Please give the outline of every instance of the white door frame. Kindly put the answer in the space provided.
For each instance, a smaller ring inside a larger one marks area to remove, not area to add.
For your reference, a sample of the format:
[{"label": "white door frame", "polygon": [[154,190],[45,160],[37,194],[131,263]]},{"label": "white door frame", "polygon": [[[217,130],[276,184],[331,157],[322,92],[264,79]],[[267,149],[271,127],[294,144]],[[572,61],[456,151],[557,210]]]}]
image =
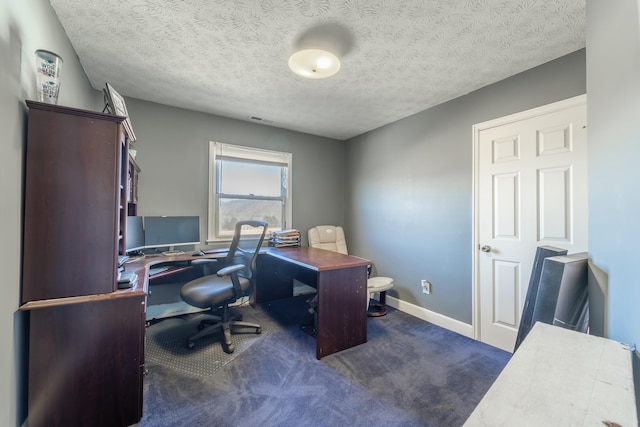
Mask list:
[{"label": "white door frame", "polygon": [[479,293],[479,288],[480,284],[479,277],[479,257],[481,253],[479,249],[479,201],[477,196],[479,189],[479,149],[480,135],[481,131],[519,121],[585,104],[587,103],[587,94],[574,97],[517,113],[473,125],[472,127],[473,137],[473,147],[472,184],[473,182],[472,199],[473,218],[472,227],[472,309],[473,335],[475,340],[481,340],[480,321],[480,315],[481,311]]}]

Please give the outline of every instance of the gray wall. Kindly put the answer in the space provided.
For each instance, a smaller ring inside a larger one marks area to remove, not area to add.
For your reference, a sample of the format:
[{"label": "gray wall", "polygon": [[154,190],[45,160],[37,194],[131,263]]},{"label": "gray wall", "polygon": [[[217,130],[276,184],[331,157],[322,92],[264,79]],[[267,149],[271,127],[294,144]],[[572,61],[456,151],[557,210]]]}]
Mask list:
[{"label": "gray wall", "polygon": [[[588,89],[589,207],[589,253],[594,265],[608,276],[608,282],[600,286],[608,290],[608,311],[607,322],[608,336],[619,341],[640,346],[640,271],[638,264],[640,253],[640,148],[640,2],[636,0],[621,0],[614,2],[587,2]],[[640,353],[636,350],[634,360],[636,368],[636,396],[640,401]]]},{"label": "gray wall", "polygon": [[[395,276],[399,297],[466,322],[471,322],[471,125],[585,92],[584,52],[580,52],[367,134],[343,145],[334,141],[170,108],[135,100],[126,100],[136,132],[141,166],[141,212],[171,208],[170,197],[185,203],[197,203],[200,212],[207,203],[196,186],[207,180],[201,156],[183,153],[187,147],[205,154],[208,140],[291,150],[294,154],[294,226],[303,230],[320,223],[344,224],[347,228],[351,252],[373,259],[380,272]],[[590,255],[609,277],[609,336],[634,345],[640,344],[639,272],[636,268],[638,249],[638,149],[638,58],[638,0],[622,0],[614,2],[587,2],[590,171]],[[61,105],[100,110],[102,97],[91,88],[74,53],[47,0],[0,0],[0,125],[4,134],[0,148],[0,233],[3,237],[0,256],[3,292],[0,301],[0,341],[6,344],[0,357],[0,426],[21,425],[24,406],[24,368],[26,363],[24,317],[19,311],[23,148],[26,141],[26,100],[35,98],[33,51],[41,47],[59,53],[64,59]],[[177,181],[168,182],[171,190],[154,187],[154,179],[162,181],[166,167],[174,162],[180,167],[168,168]],[[417,287],[421,277],[434,281],[434,295],[422,297]],[[160,144],[176,153],[175,159],[161,154]],[[199,166],[185,169],[186,161]],[[346,150],[346,163],[340,156]],[[343,182],[350,183],[343,193]],[[154,165],[154,155],[161,165]]]},{"label": "gray wall", "polygon": [[[472,318],[472,125],[492,119],[586,93],[585,51],[581,50],[533,69],[350,140],[347,151],[347,194],[346,231],[350,252],[372,260],[379,275],[392,276],[396,284],[390,294],[408,302],[469,324]],[[422,294],[420,279],[430,280],[434,288],[431,295]]]},{"label": "gray wall", "polygon": [[64,59],[61,93],[59,99],[59,104],[89,109],[93,109],[94,93],[61,26],[47,0],[0,0],[0,87],[0,128],[3,134],[0,146],[0,233],[2,240],[0,247],[0,270],[2,274],[2,296],[0,300],[0,339],[4,349],[0,354],[0,426],[20,425],[25,412],[26,374],[26,333],[25,322],[26,314],[18,311],[20,300],[21,235],[22,221],[22,181],[24,148],[26,141],[27,110],[24,99],[36,99],[34,53],[35,49],[46,49],[57,53]]},{"label": "gray wall", "polygon": [[306,230],[318,224],[343,224],[344,206],[344,142],[257,124],[225,118],[133,99],[127,98],[127,108],[138,140],[134,143],[137,153],[136,160],[141,169],[139,188],[139,215],[199,215],[201,219],[201,241],[205,243],[207,232],[208,152],[209,141],[214,141],[293,153],[292,176],[293,206],[293,227],[300,229],[306,243]]}]

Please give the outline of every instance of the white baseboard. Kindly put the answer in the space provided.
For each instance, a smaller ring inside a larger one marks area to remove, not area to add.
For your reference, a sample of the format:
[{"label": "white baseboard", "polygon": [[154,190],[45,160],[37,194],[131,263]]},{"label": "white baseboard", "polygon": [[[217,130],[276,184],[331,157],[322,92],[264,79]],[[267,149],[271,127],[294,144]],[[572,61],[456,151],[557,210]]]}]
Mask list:
[{"label": "white baseboard", "polygon": [[452,318],[443,315],[413,304],[403,301],[391,296],[387,295],[386,300],[387,305],[428,322],[452,331],[472,339],[474,338],[473,326]]}]

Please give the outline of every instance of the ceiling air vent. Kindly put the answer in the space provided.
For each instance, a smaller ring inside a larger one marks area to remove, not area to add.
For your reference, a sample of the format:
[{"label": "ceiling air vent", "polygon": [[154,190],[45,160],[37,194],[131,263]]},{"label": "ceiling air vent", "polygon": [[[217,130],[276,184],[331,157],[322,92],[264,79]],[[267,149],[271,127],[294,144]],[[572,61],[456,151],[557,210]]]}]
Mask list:
[{"label": "ceiling air vent", "polygon": [[274,122],[271,120],[263,119],[263,118],[255,116],[249,116],[249,120],[265,124],[271,124]]}]

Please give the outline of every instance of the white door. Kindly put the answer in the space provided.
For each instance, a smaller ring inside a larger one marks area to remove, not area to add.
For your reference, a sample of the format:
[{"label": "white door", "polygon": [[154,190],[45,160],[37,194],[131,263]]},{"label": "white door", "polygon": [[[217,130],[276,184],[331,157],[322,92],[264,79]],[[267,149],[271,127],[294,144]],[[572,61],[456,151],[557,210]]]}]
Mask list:
[{"label": "white door", "polygon": [[513,351],[537,245],[549,245],[566,249],[571,253],[587,251],[587,162],[586,129],[586,95],[474,126],[474,146],[476,167],[475,184],[474,298],[476,339],[507,351]]}]

